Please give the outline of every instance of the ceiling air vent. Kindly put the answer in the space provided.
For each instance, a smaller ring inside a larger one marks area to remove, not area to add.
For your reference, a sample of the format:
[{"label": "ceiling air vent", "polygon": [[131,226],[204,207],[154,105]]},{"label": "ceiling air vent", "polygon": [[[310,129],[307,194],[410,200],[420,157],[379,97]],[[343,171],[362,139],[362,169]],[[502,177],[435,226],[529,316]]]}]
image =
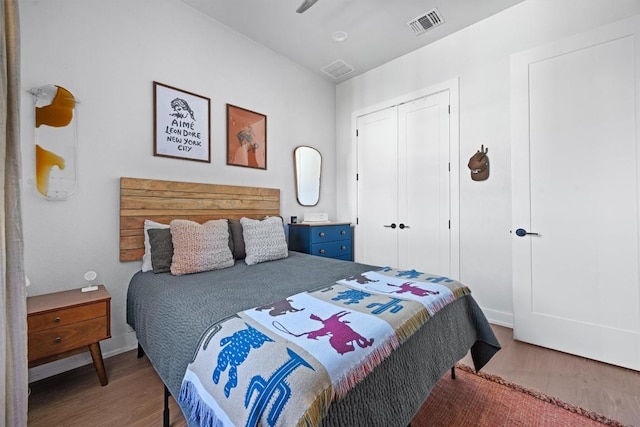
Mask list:
[{"label": "ceiling air vent", "polygon": [[328,65],[321,69],[321,71],[334,79],[338,79],[354,71],[354,68],[341,60],[336,60],[336,61]]},{"label": "ceiling air vent", "polygon": [[444,23],[444,20],[436,8],[432,10],[415,18],[407,23],[415,35],[419,35],[434,27]]}]

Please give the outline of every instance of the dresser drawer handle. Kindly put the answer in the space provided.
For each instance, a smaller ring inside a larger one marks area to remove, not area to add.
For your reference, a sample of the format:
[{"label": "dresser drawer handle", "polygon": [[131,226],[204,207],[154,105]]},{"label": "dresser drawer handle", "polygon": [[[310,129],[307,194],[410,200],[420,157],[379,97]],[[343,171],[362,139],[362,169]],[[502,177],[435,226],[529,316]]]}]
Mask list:
[{"label": "dresser drawer handle", "polygon": [[325,249],[320,249],[319,252],[321,254],[325,254],[326,250],[325,252]]},{"label": "dresser drawer handle", "polygon": [[56,337],[54,340],[55,343],[60,343],[62,339],[60,338],[62,337]]},{"label": "dresser drawer handle", "polygon": [[340,233],[341,235],[345,235],[346,234],[346,230],[341,230]]},{"label": "dresser drawer handle", "polygon": [[325,237],[325,233],[324,232],[320,232],[319,235],[319,237]]},{"label": "dresser drawer handle", "polygon": [[61,321],[60,317],[56,317],[53,321],[56,323],[59,323]]},{"label": "dresser drawer handle", "polygon": [[346,246],[344,245],[342,245],[341,248],[341,250],[346,250]]}]

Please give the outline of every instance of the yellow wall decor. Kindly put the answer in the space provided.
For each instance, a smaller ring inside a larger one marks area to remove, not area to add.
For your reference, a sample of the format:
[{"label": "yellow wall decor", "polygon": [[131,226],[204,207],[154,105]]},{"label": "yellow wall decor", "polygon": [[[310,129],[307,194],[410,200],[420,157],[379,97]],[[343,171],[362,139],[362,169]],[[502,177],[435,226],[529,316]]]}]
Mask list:
[{"label": "yellow wall decor", "polygon": [[50,200],[64,200],[71,196],[77,189],[77,129],[76,106],[78,102],[72,93],[63,87],[55,85],[46,85],[29,91],[34,96],[35,112],[36,186],[39,193]]}]

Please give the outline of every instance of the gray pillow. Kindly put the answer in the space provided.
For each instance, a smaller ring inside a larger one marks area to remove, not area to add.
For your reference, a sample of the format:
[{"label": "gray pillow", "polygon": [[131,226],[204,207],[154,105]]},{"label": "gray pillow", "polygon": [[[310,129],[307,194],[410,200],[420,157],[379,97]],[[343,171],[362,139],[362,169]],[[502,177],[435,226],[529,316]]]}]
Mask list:
[{"label": "gray pillow", "polygon": [[173,251],[172,236],[169,228],[163,229],[150,229],[147,231],[149,235],[149,241],[151,249],[151,262],[154,273],[170,272],[171,262],[172,264]]},{"label": "gray pillow", "polygon": [[246,255],[245,262],[248,266],[263,262],[285,258],[288,256],[288,248],[285,236],[283,221],[281,217],[268,217],[262,220],[257,220],[246,218],[241,218],[240,221],[242,225],[244,242]]},{"label": "gray pillow", "polygon": [[240,220],[236,219],[228,219],[229,227],[229,231],[231,236],[232,244],[230,244],[230,248],[232,252],[234,259],[244,259],[246,255],[245,250],[245,245],[243,237],[243,229]]}]

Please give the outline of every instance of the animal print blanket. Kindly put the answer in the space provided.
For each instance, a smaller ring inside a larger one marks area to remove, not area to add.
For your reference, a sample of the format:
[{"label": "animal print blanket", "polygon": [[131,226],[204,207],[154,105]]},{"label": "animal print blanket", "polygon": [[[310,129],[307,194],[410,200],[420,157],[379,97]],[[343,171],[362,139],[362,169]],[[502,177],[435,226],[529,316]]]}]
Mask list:
[{"label": "animal print blanket", "polygon": [[210,326],[203,335],[183,378],[179,399],[183,407],[189,408],[189,424],[205,426],[272,426],[319,425],[331,402],[342,397],[434,314],[456,298],[471,293],[466,286],[445,277],[432,276],[412,270],[406,271],[384,268],[348,278],[326,288],[294,295],[284,300],[244,311]]}]

